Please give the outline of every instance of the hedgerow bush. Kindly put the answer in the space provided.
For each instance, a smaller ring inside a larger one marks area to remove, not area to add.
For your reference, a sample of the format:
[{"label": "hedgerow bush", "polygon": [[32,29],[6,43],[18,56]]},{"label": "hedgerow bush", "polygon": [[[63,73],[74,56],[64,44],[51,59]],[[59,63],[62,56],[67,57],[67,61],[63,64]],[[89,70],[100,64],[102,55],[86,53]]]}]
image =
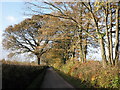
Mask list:
[{"label": "hedgerow bush", "polygon": [[[16,63],[13,62],[15,64],[11,64],[12,62],[4,62],[2,65],[2,87],[3,89],[12,88],[20,88],[25,89],[33,82],[36,77],[38,77],[38,75],[42,74],[43,70],[47,67],[46,66],[42,66],[28,65],[29,64],[25,65],[20,65]],[[39,85],[40,83],[41,82],[43,81],[39,81]],[[40,77],[43,78],[43,75]]]},{"label": "hedgerow bush", "polygon": [[87,87],[89,87],[93,86],[95,88],[118,88],[120,84],[120,79],[119,74],[118,70],[119,71],[118,67],[113,66],[109,66],[109,64],[106,68],[102,67],[102,63],[99,61],[89,61],[85,63],[81,63],[77,61],[72,62],[74,61],[70,60],[68,60],[66,64],[62,64],[60,68],[58,68],[60,71],[65,73],[66,74],[79,79],[83,82],[86,82],[91,84],[92,85]]}]

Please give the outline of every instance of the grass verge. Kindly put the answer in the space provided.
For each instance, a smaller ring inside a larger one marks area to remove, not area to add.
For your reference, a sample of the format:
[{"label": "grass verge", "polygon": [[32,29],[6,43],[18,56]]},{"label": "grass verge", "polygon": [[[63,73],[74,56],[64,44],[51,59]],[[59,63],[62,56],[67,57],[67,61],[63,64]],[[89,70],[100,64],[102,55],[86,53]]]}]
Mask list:
[{"label": "grass verge", "polygon": [[82,80],[79,79],[66,74],[56,69],[53,69],[61,76],[69,83],[74,87],[77,88],[93,88],[91,84],[89,83],[84,81],[83,83]]}]

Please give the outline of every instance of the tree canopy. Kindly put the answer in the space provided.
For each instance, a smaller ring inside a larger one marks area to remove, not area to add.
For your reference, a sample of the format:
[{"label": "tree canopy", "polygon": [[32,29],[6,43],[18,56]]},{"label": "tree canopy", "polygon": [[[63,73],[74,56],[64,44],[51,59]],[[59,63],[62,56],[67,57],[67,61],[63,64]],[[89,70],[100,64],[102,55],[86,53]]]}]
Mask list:
[{"label": "tree canopy", "polygon": [[52,40],[54,39],[52,39],[55,33],[55,31],[53,30],[49,30],[49,28],[46,23],[47,23],[47,22],[49,18],[49,17],[37,15],[34,16],[30,19],[26,19],[20,23],[16,25],[12,26],[10,26],[5,30],[3,44],[4,48],[11,50],[14,53],[23,53],[30,52],[35,55],[37,56],[38,60],[38,64],[40,64],[40,57],[45,53],[50,50],[51,47],[52,49]]},{"label": "tree canopy", "polygon": [[[41,6],[39,2],[33,3],[35,2],[27,2],[29,9],[34,13],[38,15],[33,15],[32,19],[27,19],[18,24],[14,26],[10,26],[6,29],[4,34],[5,36],[3,44],[7,49],[10,49],[17,52],[30,52],[34,54],[38,57],[38,61],[39,61],[41,56],[52,48],[53,49],[59,52],[63,58],[62,58],[64,62],[69,59],[78,60],[84,63],[87,61],[87,56],[89,52],[89,48],[90,46],[95,47],[100,47],[101,53],[101,57],[103,62],[103,66],[105,66],[109,64],[112,65],[117,65],[119,57],[119,6],[119,2],[53,2],[45,1],[47,2],[43,2],[45,6]],[[52,12],[42,12],[48,10]],[[113,39],[115,39],[115,42],[113,42]],[[112,52],[115,50],[115,53]]]}]

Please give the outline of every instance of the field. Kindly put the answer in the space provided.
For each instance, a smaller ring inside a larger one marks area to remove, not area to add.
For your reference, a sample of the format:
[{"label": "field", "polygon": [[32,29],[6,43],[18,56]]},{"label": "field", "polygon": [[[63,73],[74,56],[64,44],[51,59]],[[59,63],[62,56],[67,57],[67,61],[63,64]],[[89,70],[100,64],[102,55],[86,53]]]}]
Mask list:
[{"label": "field", "polygon": [[[45,71],[44,68],[45,70],[46,66],[39,66],[32,64],[34,65],[28,64],[23,64],[23,63],[20,65],[19,66],[20,62],[19,64],[14,62],[3,62],[2,67],[2,87],[3,89],[10,88],[21,88],[23,89],[32,88],[36,87],[34,88],[40,88],[40,85],[42,81]],[[39,78],[39,80],[36,80],[36,78]]]}]

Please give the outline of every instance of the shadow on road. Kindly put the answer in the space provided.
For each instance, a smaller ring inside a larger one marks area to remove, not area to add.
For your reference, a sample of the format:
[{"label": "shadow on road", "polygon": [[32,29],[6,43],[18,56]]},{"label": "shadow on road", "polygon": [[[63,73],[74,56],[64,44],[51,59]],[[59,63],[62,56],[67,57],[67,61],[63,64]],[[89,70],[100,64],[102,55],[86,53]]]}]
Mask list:
[{"label": "shadow on road", "polygon": [[44,77],[43,83],[41,84],[41,88],[75,88],[67,82],[66,83],[66,79],[65,81],[57,72],[56,74],[56,70],[55,72],[52,67],[48,67],[50,68],[47,68],[46,73]]}]

